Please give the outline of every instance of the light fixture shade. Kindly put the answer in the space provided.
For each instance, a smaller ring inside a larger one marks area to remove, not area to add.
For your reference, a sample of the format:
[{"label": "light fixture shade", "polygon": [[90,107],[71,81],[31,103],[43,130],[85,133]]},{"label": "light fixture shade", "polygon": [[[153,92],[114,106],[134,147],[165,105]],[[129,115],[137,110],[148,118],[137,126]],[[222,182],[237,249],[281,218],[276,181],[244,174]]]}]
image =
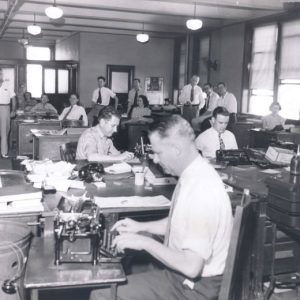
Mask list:
[{"label": "light fixture shade", "polygon": [[63,10],[60,8],[56,6],[50,6],[45,9],[45,12],[48,17],[52,19],[58,19],[62,17],[63,15]]},{"label": "light fixture shade", "polygon": [[149,35],[145,33],[140,33],[136,35],[136,40],[141,43],[145,43],[149,41]]},{"label": "light fixture shade", "polygon": [[38,25],[34,24],[32,25],[28,25],[27,28],[28,33],[30,33],[32,35],[37,35],[41,33],[41,27]]},{"label": "light fixture shade", "polygon": [[197,30],[201,28],[202,28],[203,23],[200,19],[192,18],[194,19],[190,19],[186,21],[186,25],[188,29],[193,30]]}]

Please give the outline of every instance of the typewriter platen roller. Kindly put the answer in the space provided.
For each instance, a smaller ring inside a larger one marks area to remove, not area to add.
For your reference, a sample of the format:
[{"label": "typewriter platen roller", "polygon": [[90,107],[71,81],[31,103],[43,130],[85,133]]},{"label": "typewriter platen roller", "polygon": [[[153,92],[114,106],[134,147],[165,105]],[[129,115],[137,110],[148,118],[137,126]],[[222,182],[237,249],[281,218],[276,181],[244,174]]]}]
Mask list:
[{"label": "typewriter platen roller", "polygon": [[63,205],[68,211],[58,210],[54,219],[55,254],[55,264],[78,262],[96,264],[100,262],[113,262],[120,261],[121,258],[116,251],[116,250],[111,247],[112,242],[116,233],[109,230],[110,228],[105,216],[100,211],[100,209],[93,201],[90,200],[86,201],[78,201],[72,205]]}]

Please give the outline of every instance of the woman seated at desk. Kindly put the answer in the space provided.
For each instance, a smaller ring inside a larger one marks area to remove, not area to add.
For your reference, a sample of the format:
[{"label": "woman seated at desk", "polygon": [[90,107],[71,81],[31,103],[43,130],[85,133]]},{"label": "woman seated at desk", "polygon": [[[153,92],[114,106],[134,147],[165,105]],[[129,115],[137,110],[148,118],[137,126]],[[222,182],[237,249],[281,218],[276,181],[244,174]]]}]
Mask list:
[{"label": "woman seated at desk", "polygon": [[88,124],[88,119],[85,110],[82,106],[78,105],[79,99],[78,95],[74,93],[75,94],[71,94],[69,99],[70,105],[70,106],[65,108],[61,114],[60,113],[59,120],[65,121],[63,120],[78,120],[82,119],[83,123],[83,126],[87,126]]},{"label": "woman seated at desk", "polygon": [[143,95],[140,95],[138,98],[137,102],[137,106],[134,107],[131,114],[131,121],[147,121],[150,119],[144,117],[150,117],[151,115],[151,111],[149,107],[149,103],[147,97]]},{"label": "woman seated at desk", "polygon": [[263,129],[268,130],[272,130],[277,129],[274,127],[280,127],[281,125],[282,129],[280,130],[287,129],[288,129],[294,126],[292,125],[285,125],[285,123],[286,119],[279,115],[279,111],[281,110],[281,106],[278,102],[274,102],[270,105],[269,109],[271,112],[272,113],[264,117],[263,118],[262,120],[263,124]]},{"label": "woman seated at desk", "polygon": [[37,104],[33,107],[32,106],[31,112],[40,113],[44,113],[57,114],[57,111],[53,105],[49,103],[49,99],[47,95],[46,94],[42,94],[41,98],[41,102]]}]

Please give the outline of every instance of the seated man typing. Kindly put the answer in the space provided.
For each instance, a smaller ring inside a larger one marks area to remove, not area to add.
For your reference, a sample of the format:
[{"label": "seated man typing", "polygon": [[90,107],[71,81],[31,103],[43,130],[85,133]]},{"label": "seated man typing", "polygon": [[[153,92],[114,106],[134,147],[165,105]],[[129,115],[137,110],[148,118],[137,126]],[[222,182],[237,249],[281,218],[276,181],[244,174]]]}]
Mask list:
[{"label": "seated man typing", "polygon": [[77,160],[87,159],[89,161],[99,161],[103,162],[112,161],[118,161],[129,160],[133,158],[133,153],[127,152],[122,153],[117,150],[114,146],[112,141],[110,138],[117,130],[120,120],[120,116],[113,107],[107,106],[100,111],[98,118],[99,122],[96,126],[89,128],[83,132],[79,139],[77,148],[76,157]]},{"label": "seated man typing", "polygon": [[229,121],[229,113],[227,109],[223,107],[218,107],[214,109],[212,119],[212,127],[208,129],[199,135],[196,140],[196,147],[201,151],[203,156],[209,158],[216,158],[216,150],[221,150],[238,149],[237,143],[234,134],[226,129]]},{"label": "seated man typing", "polygon": [[[201,156],[196,149],[194,141],[194,133],[188,122],[179,116],[174,115],[168,119],[151,125],[149,136],[152,147],[154,163],[159,163],[167,172],[180,177],[173,194],[169,217],[158,221],[140,222],[129,219],[120,220],[111,228],[121,233],[115,239],[113,243],[120,252],[126,249],[145,250],[165,265],[165,270],[151,271],[129,276],[127,284],[118,286],[118,299],[127,300],[150,300],[159,299],[176,300],[189,299],[217,299],[224,269],[229,244],[232,225],[232,215],[230,201],[221,179],[217,173]],[[110,299],[110,290],[96,290],[91,293],[91,300]],[[159,242],[150,237],[143,236],[140,232],[148,232],[153,234],[164,235],[164,243]]]}]

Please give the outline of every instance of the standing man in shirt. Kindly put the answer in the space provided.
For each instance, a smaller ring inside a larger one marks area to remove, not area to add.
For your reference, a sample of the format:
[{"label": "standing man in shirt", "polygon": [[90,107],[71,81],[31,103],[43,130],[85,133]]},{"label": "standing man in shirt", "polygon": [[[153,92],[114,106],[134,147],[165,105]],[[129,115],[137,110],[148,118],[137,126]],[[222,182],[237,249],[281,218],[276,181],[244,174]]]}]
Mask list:
[{"label": "standing man in shirt", "polygon": [[218,106],[219,95],[215,92],[214,91],[211,83],[206,83],[203,87],[203,91],[205,92],[206,96],[206,101],[205,106],[206,104],[207,109],[202,115],[193,119],[192,120],[192,126],[193,128],[196,132],[200,130],[201,124],[204,120],[211,117],[212,115],[213,110]]},{"label": "standing man in shirt", "polygon": [[127,113],[130,118],[130,116],[132,111],[135,106],[137,106],[137,101],[139,96],[144,94],[141,87],[141,83],[139,78],[135,78],[133,82],[133,88],[129,91],[128,96],[128,102]]},{"label": "standing man in shirt", "polygon": [[[210,164],[203,159],[196,149],[194,141],[195,135],[189,123],[178,115],[174,115],[159,123],[153,124],[150,128],[149,138],[152,146],[154,162],[159,164],[169,173],[179,177],[172,199],[168,217],[157,221],[139,222],[129,219],[120,220],[112,228],[120,233],[115,239],[113,243],[120,252],[126,249],[142,250],[146,251],[165,265],[165,269],[129,275],[127,284],[118,286],[118,299],[127,300],[146,300],[163,299],[170,300],[187,299],[208,300],[217,299],[222,279],[229,245],[232,225],[232,215],[230,201],[220,177]],[[105,290],[96,290],[91,293],[91,300],[110,300],[110,289]],[[164,244],[150,237],[143,235],[143,232],[164,236]]]},{"label": "standing man in shirt", "polygon": [[87,129],[81,135],[78,142],[76,154],[76,159],[79,160],[98,161],[102,162],[115,161],[122,161],[129,160],[133,158],[134,154],[126,151],[122,153],[115,148],[111,139],[113,133],[117,132],[117,128],[119,124],[120,120],[120,116],[114,108],[110,106],[107,106],[100,111],[98,118],[99,123],[95,126]]},{"label": "standing man in shirt", "polygon": [[[14,117],[16,112],[16,97],[15,92],[10,90],[6,83],[4,81],[4,76],[3,71],[0,67],[0,125],[1,151],[1,155],[4,159],[8,157],[8,136],[10,128],[10,117]],[[12,111],[10,111],[10,104],[12,104],[11,107],[12,107]]]},{"label": "standing man in shirt", "polygon": [[198,85],[200,78],[198,75],[193,75],[190,80],[190,84],[184,86],[181,93],[179,97],[179,102],[184,105],[183,106],[182,116],[190,123],[193,118],[197,117],[201,108],[204,107],[205,103],[201,87],[199,86]]},{"label": "standing man in shirt", "polygon": [[212,119],[212,127],[208,129],[199,135],[195,141],[197,149],[201,151],[203,156],[207,158],[216,158],[216,150],[238,149],[237,143],[234,134],[226,129],[229,121],[229,113],[227,109],[223,107],[218,107],[214,109]]},{"label": "standing man in shirt", "polygon": [[115,101],[115,109],[117,109],[118,103],[118,99],[116,95],[113,91],[106,87],[105,86],[106,81],[105,77],[101,76],[97,77],[98,84],[98,88],[93,91],[92,100],[92,108],[88,115],[89,126],[95,125],[94,124],[94,120],[97,119],[99,113],[101,109],[110,104],[110,98],[113,98]]}]

